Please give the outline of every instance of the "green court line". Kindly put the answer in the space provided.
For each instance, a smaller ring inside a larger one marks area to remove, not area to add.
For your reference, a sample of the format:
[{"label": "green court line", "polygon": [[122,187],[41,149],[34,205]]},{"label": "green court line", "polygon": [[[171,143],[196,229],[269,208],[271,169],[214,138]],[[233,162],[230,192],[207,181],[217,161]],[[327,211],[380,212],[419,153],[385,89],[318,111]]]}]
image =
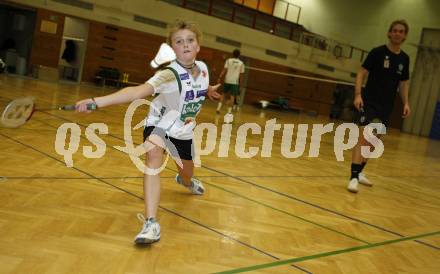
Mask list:
[{"label": "green court line", "polygon": [[344,253],[354,252],[355,251],[377,247],[396,243],[400,242],[413,240],[417,239],[436,235],[440,234],[440,230],[435,232],[427,233],[414,236],[404,237],[392,240],[385,241],[377,243],[370,244],[354,247],[333,251],[327,252],[296,258],[281,260],[274,262],[246,267],[214,273],[215,274],[227,274],[240,273],[269,268],[279,266],[320,258],[327,257]]},{"label": "green court line", "polygon": [[211,183],[204,181],[203,183],[205,184],[232,194],[240,197],[249,201],[251,201],[260,205],[293,217],[299,219],[303,221],[317,226],[336,233],[352,239],[366,244],[371,244],[371,243],[353,236],[347,234],[326,226],[307,219],[296,215],[284,210],[276,208],[272,206],[259,201],[253,199],[246,196],[227,189]]}]

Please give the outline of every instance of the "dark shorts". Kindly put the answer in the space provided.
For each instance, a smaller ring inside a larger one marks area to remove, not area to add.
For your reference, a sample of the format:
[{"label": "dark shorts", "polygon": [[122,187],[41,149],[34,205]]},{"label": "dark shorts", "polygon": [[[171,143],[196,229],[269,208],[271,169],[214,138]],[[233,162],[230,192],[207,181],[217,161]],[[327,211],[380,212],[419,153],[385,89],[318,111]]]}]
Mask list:
[{"label": "dark shorts", "polygon": [[224,91],[224,93],[231,93],[232,96],[238,96],[240,92],[238,84],[232,84],[224,83],[223,89]]},{"label": "dark shorts", "polygon": [[191,140],[184,140],[176,139],[167,135],[163,129],[152,126],[149,126],[144,129],[143,136],[143,141],[145,141],[154,131],[154,135],[159,136],[164,142],[168,150],[173,158],[177,157],[183,160],[193,160],[194,150],[192,138]]},{"label": "dark shorts", "polygon": [[381,123],[385,125],[387,127],[389,123],[390,114],[388,111],[384,111],[382,108],[370,103],[364,101],[364,105],[361,111],[355,110],[354,118],[354,122],[358,125],[361,126],[365,126],[371,123]]}]

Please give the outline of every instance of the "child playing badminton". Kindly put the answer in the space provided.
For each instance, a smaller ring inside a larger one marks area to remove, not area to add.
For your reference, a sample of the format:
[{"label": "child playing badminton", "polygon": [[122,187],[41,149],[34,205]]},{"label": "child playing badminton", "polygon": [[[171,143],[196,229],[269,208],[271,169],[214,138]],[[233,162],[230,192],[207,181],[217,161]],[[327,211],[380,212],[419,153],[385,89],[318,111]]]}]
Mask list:
[{"label": "child playing badminton", "polygon": [[[200,48],[199,44],[201,33],[197,26],[193,23],[177,19],[171,26],[168,34],[167,41],[174,51],[177,59],[171,62],[165,69],[159,71],[145,83],[134,87],[127,87],[110,95],[88,99],[77,102],[76,106],[78,112],[88,112],[87,104],[94,103],[100,108],[112,105],[123,104],[155,94],[157,95],[151,104],[144,131],[144,139],[153,144],[155,148],[147,150],[146,165],[149,169],[159,169],[162,165],[164,158],[164,143],[168,147],[173,158],[182,164],[177,166],[178,172],[175,179],[177,183],[186,187],[193,194],[201,196],[204,192],[204,187],[200,181],[192,177],[194,168],[193,130],[195,126],[195,118],[199,112],[206,96],[212,99],[217,99],[221,96],[216,91],[219,85],[215,86],[209,86],[209,78],[207,66],[203,62],[195,60]],[[145,216],[138,214],[138,218],[143,222],[143,228],[133,241],[138,244],[146,244],[155,242],[160,239],[160,226],[156,218],[160,195],[160,174],[152,175],[145,171],[144,180]],[[164,123],[163,119],[171,111],[177,112],[179,116],[172,122]]]}]

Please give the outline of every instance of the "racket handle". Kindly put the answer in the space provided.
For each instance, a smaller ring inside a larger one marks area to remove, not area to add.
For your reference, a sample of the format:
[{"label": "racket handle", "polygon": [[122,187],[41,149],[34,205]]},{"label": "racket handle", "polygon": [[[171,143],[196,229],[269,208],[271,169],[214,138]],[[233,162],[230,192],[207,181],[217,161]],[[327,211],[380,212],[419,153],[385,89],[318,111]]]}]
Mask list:
[{"label": "racket handle", "polygon": [[97,103],[90,103],[88,104],[87,105],[87,110],[96,110],[98,108],[96,104]]},{"label": "racket handle", "polygon": [[[69,111],[76,110],[76,106],[74,105],[65,105],[61,107],[60,106],[60,110],[65,110]],[[87,110],[95,110],[97,109],[97,105],[94,103],[90,103],[88,104],[87,105]]]}]

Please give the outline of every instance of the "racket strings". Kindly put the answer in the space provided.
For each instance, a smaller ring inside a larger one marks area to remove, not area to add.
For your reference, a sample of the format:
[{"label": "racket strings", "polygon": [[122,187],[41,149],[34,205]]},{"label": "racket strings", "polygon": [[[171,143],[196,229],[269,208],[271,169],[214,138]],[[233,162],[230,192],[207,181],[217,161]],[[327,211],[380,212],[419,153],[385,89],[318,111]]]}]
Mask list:
[{"label": "racket strings", "polygon": [[12,101],[6,106],[2,114],[1,119],[1,123],[6,127],[10,127],[14,128],[18,127],[26,122],[30,117],[34,111],[35,107],[34,102],[34,97],[25,97],[23,98],[19,98]]},{"label": "racket strings", "polygon": [[28,115],[29,110],[32,106],[29,104],[25,104],[27,105],[18,105],[13,108],[7,115],[7,118],[10,119],[20,119],[25,116]]}]

